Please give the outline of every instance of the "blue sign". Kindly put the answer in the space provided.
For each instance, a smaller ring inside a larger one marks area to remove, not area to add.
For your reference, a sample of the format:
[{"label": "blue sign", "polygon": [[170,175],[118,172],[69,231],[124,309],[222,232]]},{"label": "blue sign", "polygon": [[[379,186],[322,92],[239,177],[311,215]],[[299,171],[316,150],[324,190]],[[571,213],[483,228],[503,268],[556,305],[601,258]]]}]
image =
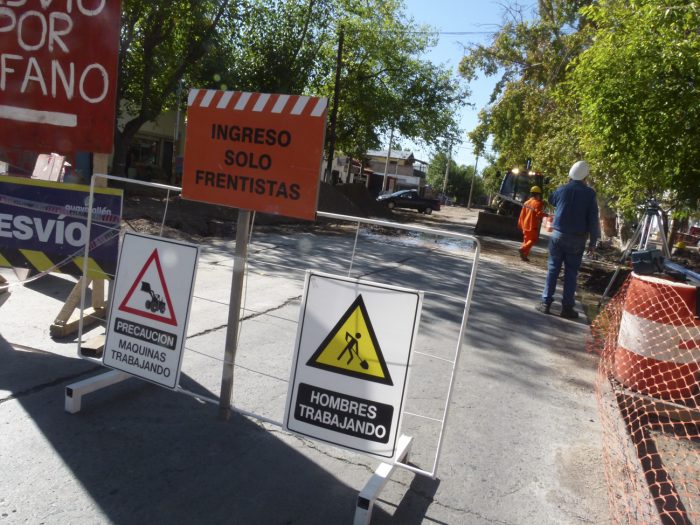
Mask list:
[{"label": "blue sign", "polygon": [[[90,186],[52,182],[4,176],[0,176],[0,266],[10,267],[31,268],[41,272],[59,272],[78,276],[82,275],[85,242],[88,242],[87,223]],[[118,254],[118,238],[122,210],[123,190],[108,188],[95,188],[89,241],[88,276],[95,278],[111,278],[115,273]]]}]

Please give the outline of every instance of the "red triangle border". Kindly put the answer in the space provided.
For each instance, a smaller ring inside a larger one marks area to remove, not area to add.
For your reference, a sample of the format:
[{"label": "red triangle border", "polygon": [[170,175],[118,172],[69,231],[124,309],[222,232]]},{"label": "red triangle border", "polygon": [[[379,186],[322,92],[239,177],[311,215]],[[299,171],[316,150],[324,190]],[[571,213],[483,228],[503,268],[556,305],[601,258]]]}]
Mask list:
[{"label": "red triangle border", "polygon": [[[154,249],[136,278],[134,282],[119,306],[119,310],[124,312],[143,317],[177,327],[177,322],[168,289],[164,277],[158,254],[157,248]],[[171,313],[170,317],[162,316],[151,312],[139,310],[129,306],[127,304],[135,291],[138,284],[148,268],[154,260],[169,312]]]}]

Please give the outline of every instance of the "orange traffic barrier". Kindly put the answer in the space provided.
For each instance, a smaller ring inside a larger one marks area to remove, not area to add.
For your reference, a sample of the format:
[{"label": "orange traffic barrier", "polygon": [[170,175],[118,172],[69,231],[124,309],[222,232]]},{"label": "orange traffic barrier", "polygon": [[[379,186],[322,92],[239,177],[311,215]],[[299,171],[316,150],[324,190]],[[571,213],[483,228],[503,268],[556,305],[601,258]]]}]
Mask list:
[{"label": "orange traffic barrier", "polygon": [[592,323],[588,349],[600,356],[596,386],[601,428],[605,474],[608,487],[612,523],[643,525],[700,523],[700,494],[697,489],[700,475],[700,396],[698,392],[700,357],[700,326],[696,319],[695,288],[665,279],[631,274]]},{"label": "orange traffic barrier", "polygon": [[639,275],[632,273],[621,316],[616,348],[613,359],[613,376],[630,390],[658,398],[684,403],[700,401],[700,320],[696,319],[696,287],[657,277]]}]

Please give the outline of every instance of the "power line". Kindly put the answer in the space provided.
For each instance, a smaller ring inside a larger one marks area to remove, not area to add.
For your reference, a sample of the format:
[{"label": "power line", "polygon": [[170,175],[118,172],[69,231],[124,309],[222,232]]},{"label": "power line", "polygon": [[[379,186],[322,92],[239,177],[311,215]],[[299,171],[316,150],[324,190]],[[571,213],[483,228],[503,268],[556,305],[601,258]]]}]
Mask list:
[{"label": "power line", "polygon": [[492,35],[496,33],[492,31],[443,31],[421,30],[380,30],[377,32],[384,33],[391,33],[414,34],[425,34],[451,36],[458,36],[481,35]]},{"label": "power line", "polygon": [[[450,31],[415,29],[381,29],[362,27],[355,27],[352,32],[366,32],[392,34],[424,35],[453,36],[491,35],[497,34],[497,31]],[[338,25],[333,26],[337,29]]]}]

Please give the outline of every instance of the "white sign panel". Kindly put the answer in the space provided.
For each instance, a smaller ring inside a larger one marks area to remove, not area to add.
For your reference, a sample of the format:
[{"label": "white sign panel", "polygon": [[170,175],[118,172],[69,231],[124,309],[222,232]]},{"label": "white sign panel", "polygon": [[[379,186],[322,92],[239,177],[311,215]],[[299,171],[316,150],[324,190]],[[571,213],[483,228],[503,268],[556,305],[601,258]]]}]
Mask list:
[{"label": "white sign panel", "polygon": [[289,431],[383,458],[394,458],[411,351],[415,339],[422,303],[422,294],[416,291],[342,277],[308,272],[307,274],[285,414],[285,428]]},{"label": "white sign panel", "polygon": [[133,375],[169,388],[176,388],[178,381],[199,252],[198,246],[182,242],[130,233],[126,233],[122,242],[109,315],[103,358],[104,365]]}]

